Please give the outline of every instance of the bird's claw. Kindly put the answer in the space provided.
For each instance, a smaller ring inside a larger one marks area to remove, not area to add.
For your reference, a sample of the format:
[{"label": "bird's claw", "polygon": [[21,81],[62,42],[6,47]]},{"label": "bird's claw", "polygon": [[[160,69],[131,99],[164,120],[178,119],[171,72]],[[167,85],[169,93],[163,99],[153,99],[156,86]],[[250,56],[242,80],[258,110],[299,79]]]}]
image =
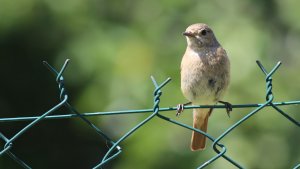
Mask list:
[{"label": "bird's claw", "polygon": [[184,104],[178,104],[177,107],[176,117],[178,117],[184,110]]},{"label": "bird's claw", "polygon": [[184,106],[186,106],[192,104],[192,102],[187,102],[189,103],[179,104],[177,106],[177,111],[176,116],[178,117],[184,110]]},{"label": "bird's claw", "polygon": [[227,115],[229,116],[227,117],[230,117],[230,113],[232,110],[232,104],[228,102],[220,101],[218,102],[221,103],[225,105]]}]

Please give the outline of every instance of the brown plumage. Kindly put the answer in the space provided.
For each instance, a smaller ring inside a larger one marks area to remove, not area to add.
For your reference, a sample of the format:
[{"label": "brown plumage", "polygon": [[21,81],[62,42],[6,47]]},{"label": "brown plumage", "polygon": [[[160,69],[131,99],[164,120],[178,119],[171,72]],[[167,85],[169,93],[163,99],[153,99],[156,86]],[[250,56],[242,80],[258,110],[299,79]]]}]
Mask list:
[{"label": "brown plumage", "polygon": [[[221,99],[229,84],[230,74],[230,63],[225,50],[221,46],[215,37],[213,32],[206,24],[198,23],[189,26],[183,34],[186,36],[187,42],[187,47],[181,63],[181,89],[184,96],[195,105],[208,105],[215,104]],[[201,130],[207,132],[208,119],[213,109],[193,109],[193,127]],[[206,140],[205,136],[197,132],[192,131],[191,150],[201,150],[205,148]]]}]

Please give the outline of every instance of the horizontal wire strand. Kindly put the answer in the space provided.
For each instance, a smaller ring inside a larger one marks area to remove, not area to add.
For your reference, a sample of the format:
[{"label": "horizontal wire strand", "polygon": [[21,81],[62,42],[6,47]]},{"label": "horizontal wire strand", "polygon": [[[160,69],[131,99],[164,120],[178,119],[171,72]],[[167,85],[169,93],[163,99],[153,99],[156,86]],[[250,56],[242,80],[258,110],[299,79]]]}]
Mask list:
[{"label": "horizontal wire strand", "polygon": [[[149,109],[145,109],[127,110],[114,111],[100,112],[95,112],[81,113],[82,116],[91,117],[91,116],[112,115],[132,114],[141,113],[152,113],[154,109],[150,108]],[[24,117],[18,117],[0,118],[0,122],[6,122],[25,121],[31,121],[36,119],[40,117],[41,116],[28,116]],[[80,117],[76,114],[72,113],[73,114],[69,114],[51,115],[47,116],[42,120],[51,119],[60,119],[71,118]],[[224,109],[227,107],[224,105],[202,105],[200,106],[184,106],[184,109],[205,108]],[[259,107],[263,105],[263,103],[258,103],[260,104],[238,104],[232,105],[232,108],[255,108]],[[288,101],[286,102],[274,102],[273,105],[280,106],[295,105],[299,105],[300,101]],[[159,108],[160,113],[161,112],[168,111],[176,111],[178,107],[167,107],[163,108]],[[265,106],[267,107],[272,106],[271,104],[269,104]]]}]

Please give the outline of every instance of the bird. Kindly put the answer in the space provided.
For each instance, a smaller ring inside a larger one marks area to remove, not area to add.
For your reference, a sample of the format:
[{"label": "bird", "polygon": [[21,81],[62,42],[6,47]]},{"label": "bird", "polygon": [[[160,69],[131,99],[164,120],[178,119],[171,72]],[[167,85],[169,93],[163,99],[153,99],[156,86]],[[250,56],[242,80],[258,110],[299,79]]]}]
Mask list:
[{"label": "bird", "polygon": [[[181,77],[181,90],[186,99],[189,100],[189,103],[183,104],[179,104],[177,108],[177,116],[183,111],[184,106],[189,104],[196,105],[213,105],[219,103],[225,104],[226,110],[229,117],[232,108],[230,102],[225,102],[221,100],[225,92],[228,88],[230,80],[230,60],[225,51],[217,40],[211,28],[207,24],[201,23],[196,23],[187,27],[183,34],[186,38],[187,42],[187,46],[181,62],[181,69],[180,73]],[[207,133],[208,119],[212,112],[213,108],[193,108],[193,127]],[[206,136],[196,131],[192,131],[191,143],[190,147],[192,151],[202,150],[205,149],[206,143]]]}]

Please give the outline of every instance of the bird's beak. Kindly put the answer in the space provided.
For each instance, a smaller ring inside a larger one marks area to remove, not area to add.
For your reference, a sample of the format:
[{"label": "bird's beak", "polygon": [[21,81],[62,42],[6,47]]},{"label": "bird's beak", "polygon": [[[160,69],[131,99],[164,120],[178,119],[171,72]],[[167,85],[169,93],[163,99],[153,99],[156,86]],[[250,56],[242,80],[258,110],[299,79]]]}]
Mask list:
[{"label": "bird's beak", "polygon": [[196,36],[192,33],[188,32],[186,32],[181,33],[185,36],[191,37],[195,37]]}]

